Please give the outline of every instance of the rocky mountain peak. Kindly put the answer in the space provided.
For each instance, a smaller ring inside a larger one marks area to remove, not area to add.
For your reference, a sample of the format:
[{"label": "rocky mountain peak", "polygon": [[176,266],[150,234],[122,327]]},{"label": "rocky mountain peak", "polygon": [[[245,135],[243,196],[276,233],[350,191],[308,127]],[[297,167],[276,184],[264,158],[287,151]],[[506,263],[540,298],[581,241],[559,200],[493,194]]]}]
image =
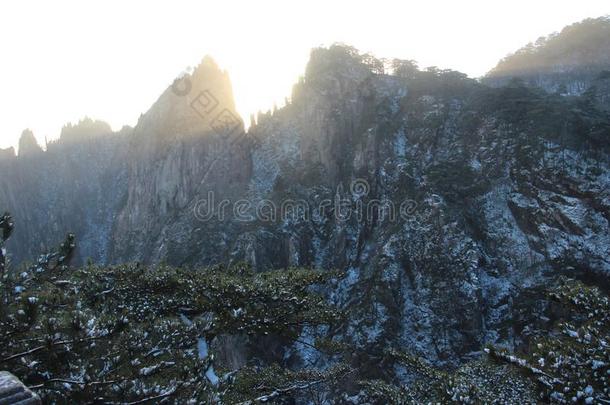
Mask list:
[{"label": "rocky mountain peak", "polygon": [[192,72],[184,72],[172,82],[153,105],[140,119],[135,129],[136,135],[143,136],[154,143],[160,141],[193,136],[200,136],[210,132],[213,126],[219,125],[225,117],[230,117],[236,126],[243,127],[235,106],[231,82],[228,73],[222,70],[210,56],[206,56]]},{"label": "rocky mountain peak", "polygon": [[83,139],[92,138],[100,135],[104,135],[112,133],[112,130],[109,124],[103,121],[92,119],[88,117],[85,117],[75,124],[69,123],[63,126],[60,136],[60,140],[63,142],[71,142]]},{"label": "rocky mountain peak", "polygon": [[205,55],[197,66],[190,73],[190,78],[196,88],[200,88],[209,87],[212,81],[220,80],[223,83],[218,83],[224,86],[228,85],[228,87],[224,89],[227,96],[232,96],[232,90],[230,86],[230,79],[227,71],[221,69],[213,57],[209,55]]},{"label": "rocky mountain peak", "polygon": [[356,49],[350,46],[341,44],[334,44],[327,48],[316,48],[311,51],[310,58],[306,68],[306,79],[312,79],[322,74],[327,73],[338,75],[352,75],[356,73],[363,73],[367,70],[362,61],[362,57]]},{"label": "rocky mountain peak", "polygon": [[0,160],[5,159],[13,158],[17,155],[15,155],[15,149],[12,147],[8,147],[10,148],[1,149],[0,147]]},{"label": "rocky mountain peak", "polygon": [[42,147],[38,143],[33,133],[30,129],[25,129],[22,133],[19,142],[19,157],[31,156],[43,152]]},{"label": "rocky mountain peak", "polygon": [[[126,255],[139,260],[145,255],[144,250],[150,235],[161,238],[160,231],[167,226],[179,226],[176,219],[178,213],[190,212],[182,218],[186,221],[193,221],[192,206],[208,188],[225,191],[233,187],[241,188],[250,175],[250,163],[251,157],[245,148],[232,148],[234,138],[243,135],[243,123],[235,108],[231,82],[228,74],[219,67],[211,57],[206,56],[192,72],[186,72],[174,80],[149,110],[141,117],[130,138],[128,180],[126,203],[119,213],[116,229],[121,235],[114,254]],[[154,252],[154,259],[166,256],[171,246],[162,242],[162,246]]]}]

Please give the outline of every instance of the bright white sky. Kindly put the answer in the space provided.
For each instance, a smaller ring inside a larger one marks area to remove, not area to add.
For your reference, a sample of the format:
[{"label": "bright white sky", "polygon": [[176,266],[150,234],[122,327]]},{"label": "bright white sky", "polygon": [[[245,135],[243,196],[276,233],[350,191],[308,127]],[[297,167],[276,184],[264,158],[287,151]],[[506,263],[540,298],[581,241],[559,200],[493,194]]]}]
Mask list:
[{"label": "bright white sky", "polygon": [[22,130],[30,127],[39,140],[56,138],[63,124],[87,116],[108,121],[115,130],[125,124],[134,125],[140,113],[145,112],[172,80],[189,66],[197,65],[205,54],[210,54],[231,74],[238,109],[245,118],[260,109],[266,110],[276,102],[281,105],[298,76],[302,75],[311,47],[343,42],[380,57],[395,57],[418,60],[422,67],[433,65],[460,70],[474,77],[484,74],[502,57],[527,43],[577,21],[610,13],[610,3],[606,0],[559,1],[555,0],[387,1],[328,0],[232,1],[89,1],[48,0],[34,1],[12,0],[0,3],[0,148],[15,145]]}]

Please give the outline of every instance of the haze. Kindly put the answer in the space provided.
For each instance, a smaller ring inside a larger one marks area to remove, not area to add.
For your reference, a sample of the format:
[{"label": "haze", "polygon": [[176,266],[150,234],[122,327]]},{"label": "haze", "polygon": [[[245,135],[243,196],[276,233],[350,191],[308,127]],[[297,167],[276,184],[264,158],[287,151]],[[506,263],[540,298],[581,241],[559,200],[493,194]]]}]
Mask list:
[{"label": "haze", "polygon": [[15,146],[22,129],[31,128],[40,142],[57,137],[63,124],[88,116],[109,122],[114,129],[135,124],[140,113],[145,112],[167,85],[187,67],[196,65],[205,54],[210,54],[231,74],[238,109],[243,116],[281,104],[290,93],[292,85],[303,72],[311,47],[343,42],[380,57],[394,57],[417,60],[422,67],[433,65],[460,70],[476,78],[491,69],[499,59],[530,41],[588,17],[596,17],[610,12],[607,1],[558,2],[554,1],[513,1],[491,7],[489,1],[446,2],[367,1],[311,1],[304,3],[284,1],[248,2],[226,1],[119,2],[106,0],[93,2],[71,1],[14,1],[0,5],[0,108],[3,114],[0,124],[0,147]]}]

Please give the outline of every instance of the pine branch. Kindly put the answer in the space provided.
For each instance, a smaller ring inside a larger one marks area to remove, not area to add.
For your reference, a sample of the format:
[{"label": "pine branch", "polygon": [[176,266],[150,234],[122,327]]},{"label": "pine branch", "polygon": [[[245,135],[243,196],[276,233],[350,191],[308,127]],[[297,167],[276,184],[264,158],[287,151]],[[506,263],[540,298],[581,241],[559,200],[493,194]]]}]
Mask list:
[{"label": "pine branch", "polygon": [[102,385],[113,384],[119,382],[119,380],[103,381],[96,381],[86,382],[66,379],[58,378],[54,378],[45,381],[40,384],[28,387],[30,389],[37,389],[44,388],[46,384],[58,382],[62,383],[66,383],[70,384],[87,386],[90,385]]},{"label": "pine branch", "polygon": [[36,347],[27,351],[15,354],[0,360],[0,364],[16,359],[27,356],[52,347],[64,345],[81,343],[108,337],[110,333],[102,335],[90,337],[82,339],[76,340],[65,340],[61,341],[53,342],[49,345],[44,345]]},{"label": "pine branch", "polygon": [[325,379],[320,379],[308,383],[302,384],[297,384],[284,388],[276,389],[270,393],[256,398],[254,399],[239,403],[238,405],[253,405],[257,403],[264,403],[268,402],[273,399],[286,394],[293,391],[308,389],[325,381]]}]

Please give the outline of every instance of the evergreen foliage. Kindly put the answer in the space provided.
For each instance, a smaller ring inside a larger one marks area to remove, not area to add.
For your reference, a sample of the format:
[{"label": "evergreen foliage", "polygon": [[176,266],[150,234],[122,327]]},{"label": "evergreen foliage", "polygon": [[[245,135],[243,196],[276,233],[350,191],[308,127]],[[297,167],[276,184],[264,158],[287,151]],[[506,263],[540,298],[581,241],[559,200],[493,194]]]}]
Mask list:
[{"label": "evergreen foliage", "polygon": [[555,33],[548,36],[539,38],[535,43],[530,43],[513,54],[501,60],[495,68],[490,72],[488,76],[517,75],[530,75],[556,71],[560,68],[567,69],[579,69],[596,71],[607,66],[610,62],[606,56],[609,45],[610,31],[610,17],[589,18],[566,27],[559,33]]},{"label": "evergreen foliage", "polygon": [[[253,336],[273,335],[289,341],[296,338],[303,327],[333,323],[341,314],[327,305],[321,297],[311,292],[311,286],[336,277],[337,273],[300,269],[255,273],[248,266],[241,264],[228,268],[218,267],[197,270],[173,268],[165,266],[146,267],[135,264],[110,267],[88,266],[78,269],[67,266],[74,248],[74,235],[69,235],[56,251],[41,256],[38,263],[20,272],[8,270],[7,299],[0,316],[0,367],[10,370],[48,402],[67,403],[133,403],[167,401],[181,403],[191,400],[197,403],[232,403],[269,395],[273,398],[280,398],[313,383],[329,380],[345,372],[344,366],[322,372],[303,370],[295,373],[273,365],[267,369],[253,364],[239,370],[227,370],[215,362],[215,357],[209,348],[216,338],[227,334]],[[4,215],[2,223],[5,227],[10,216]]]},{"label": "evergreen foliage", "polygon": [[12,232],[13,228],[13,223],[10,214],[4,213],[0,218],[0,276],[3,276],[5,268],[6,262],[6,252],[4,247],[4,243],[10,236]]}]

